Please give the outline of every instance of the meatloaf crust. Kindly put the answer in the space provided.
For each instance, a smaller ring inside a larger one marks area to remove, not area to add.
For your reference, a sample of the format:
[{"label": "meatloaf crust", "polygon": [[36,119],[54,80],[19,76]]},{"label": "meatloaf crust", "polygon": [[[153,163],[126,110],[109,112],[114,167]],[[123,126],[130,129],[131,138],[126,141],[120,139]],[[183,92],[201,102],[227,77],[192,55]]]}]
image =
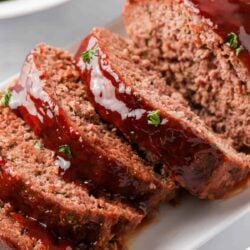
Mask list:
[{"label": "meatloaf crust", "polygon": [[42,225],[31,219],[27,218],[23,215],[19,213],[15,212],[10,204],[5,204],[0,200],[0,250],[32,250],[30,249],[38,250],[47,250],[45,249],[54,250],[73,250],[73,246],[68,242],[60,240],[59,242],[56,242]]},{"label": "meatloaf crust", "polygon": [[[154,207],[162,200],[172,198],[176,188],[175,184],[170,178],[162,177],[154,171],[153,166],[140,158],[126,141],[117,136],[115,129],[104,124],[101,120],[88,100],[84,79],[81,81],[79,72],[74,63],[73,59],[68,52],[42,44],[37,46],[27,57],[22,70],[19,80],[13,89],[10,104],[11,107],[18,110],[37,135],[43,139],[44,144],[71,163],[71,166],[65,170],[64,175],[72,180],[88,181],[94,184],[94,187],[102,188],[111,193],[133,202],[134,205],[145,209]],[[66,145],[70,151],[68,155],[59,151],[62,145]]]},{"label": "meatloaf crust", "polygon": [[192,108],[214,131],[230,141],[237,150],[249,153],[250,143],[250,95],[250,24],[249,20],[250,12],[250,5],[245,1],[228,1],[224,0],[212,1],[190,0],[143,0],[139,1],[127,1],[123,13],[127,31],[133,42],[133,52],[139,56],[149,68],[159,71],[166,78],[166,83],[172,86],[179,92],[183,94]]},{"label": "meatloaf crust", "polygon": [[[198,197],[211,199],[223,197],[228,191],[244,179],[249,178],[250,169],[249,156],[238,153],[217,135],[207,128],[202,120],[191,111],[189,107],[179,101],[178,94],[161,79],[158,74],[148,70],[139,62],[135,63],[130,59],[133,55],[127,42],[122,38],[105,29],[95,28],[91,33],[82,43],[76,55],[76,59],[81,70],[83,79],[87,79],[87,84],[91,99],[102,118],[112,123],[119,129],[133,142],[137,143],[145,150],[151,152],[171,169],[175,179],[185,188]],[[84,60],[82,53],[93,49],[97,51],[88,61]]]},{"label": "meatloaf crust", "polygon": [[21,211],[26,215],[33,218],[42,223],[46,224],[49,230],[62,237],[71,239],[77,244],[84,244],[94,249],[105,246],[111,240],[115,239],[124,233],[133,229],[139,224],[143,216],[138,213],[131,208],[117,201],[108,201],[103,198],[96,198],[90,194],[86,185],[78,185],[64,181],[59,171],[59,167],[55,162],[54,153],[42,146],[37,146],[39,140],[21,118],[17,116],[7,107],[0,107],[0,152],[1,156],[0,167],[0,197],[3,201],[10,202],[15,209]]}]

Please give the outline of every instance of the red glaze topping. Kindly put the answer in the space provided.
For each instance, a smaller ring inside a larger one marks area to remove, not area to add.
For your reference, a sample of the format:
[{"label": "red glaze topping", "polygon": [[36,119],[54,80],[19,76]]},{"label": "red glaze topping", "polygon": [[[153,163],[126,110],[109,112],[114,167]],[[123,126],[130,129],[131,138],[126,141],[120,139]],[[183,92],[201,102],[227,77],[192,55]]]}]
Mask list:
[{"label": "red glaze topping", "polygon": [[[211,194],[207,193],[202,193],[211,179],[213,173],[223,162],[228,165],[228,170],[233,169],[238,169],[238,165],[231,164],[217,148],[212,146],[205,141],[196,136],[191,130],[180,125],[180,123],[167,114],[161,114],[161,123],[157,126],[149,125],[147,116],[149,112],[154,110],[149,103],[140,96],[136,95],[131,87],[126,86],[125,82],[119,74],[113,70],[108,57],[94,35],[86,38],[82,43],[76,56],[76,60],[82,71],[82,77],[86,80],[91,100],[102,118],[112,123],[118,128],[132,141],[139,144],[143,148],[154,153],[159,159],[170,167],[179,183],[185,187],[194,194],[198,195],[203,198]],[[81,53],[95,47],[98,51],[98,56],[94,56],[90,62],[85,63],[81,57]],[[225,181],[234,183],[233,178],[230,174],[229,179]],[[239,176],[244,178],[246,173],[240,172]],[[214,187],[218,187],[219,183],[214,183]],[[219,192],[223,194],[223,187]]]},{"label": "red glaze topping", "polygon": [[215,31],[226,41],[229,33],[233,32],[238,35],[239,40],[240,44],[244,46],[244,50],[239,54],[239,57],[248,68],[250,70],[250,0],[188,0],[184,0],[187,4],[191,3],[196,10],[198,10],[201,15],[211,20],[215,27]]},{"label": "red glaze topping", "polygon": [[[30,218],[34,218],[44,226],[44,228],[38,227],[35,222],[23,221],[30,231],[32,237],[32,233],[36,238],[41,238],[44,244],[51,244],[52,248],[50,249],[64,249],[64,246],[76,245],[81,246],[90,245],[98,240],[100,231],[100,219],[98,218],[82,225],[77,224],[73,222],[74,218],[74,214],[70,213],[70,214],[66,211],[62,211],[57,207],[51,204],[50,200],[44,200],[44,197],[34,191],[33,190],[29,183],[25,183],[13,173],[12,167],[9,167],[7,162],[5,165],[0,167],[0,199],[5,202],[10,202],[13,207],[16,211],[21,211]],[[74,242],[70,243],[66,240],[74,240]],[[50,236],[46,236],[45,232]],[[69,250],[72,248],[66,248]]]},{"label": "red glaze topping", "polygon": [[[24,186],[19,179],[12,175],[11,168],[8,168],[4,159],[0,157],[1,160],[0,165],[0,198],[4,201],[8,202],[11,200],[13,207],[18,210],[20,209],[26,214],[39,217],[38,214],[42,212],[37,208],[41,208],[35,201],[34,199],[29,199],[29,206],[25,205],[23,198],[21,194],[25,193]],[[45,245],[48,249],[55,250],[63,249],[68,250],[73,249],[71,246],[72,244],[66,241],[56,237],[48,230],[46,225],[38,223],[35,219],[27,218],[15,212],[11,212],[9,215],[11,217],[25,228],[25,231],[29,236],[34,237],[39,241],[41,245]],[[11,242],[6,241],[10,244]],[[40,202],[45,202],[41,200]]]},{"label": "red glaze topping", "polygon": [[65,241],[61,239],[56,239],[50,234],[45,225],[40,224],[35,220],[31,218],[24,217],[23,215],[13,212],[12,212],[8,215],[10,216],[22,226],[23,226],[26,234],[37,239],[42,247],[46,246],[46,249],[53,250],[73,250],[72,244]]},{"label": "red glaze topping", "polygon": [[4,166],[6,162],[0,155],[0,167]]},{"label": "red glaze topping", "polygon": [[[64,170],[63,173],[66,180],[74,181],[81,180],[89,183],[90,188],[96,185],[121,196],[133,201],[135,199],[138,201],[147,202],[156,191],[151,189],[148,183],[143,182],[128,172],[126,167],[121,165],[119,159],[110,157],[100,151],[95,145],[79,134],[78,129],[73,126],[68,120],[67,116],[62,109],[52,97],[44,90],[44,86],[46,77],[46,72],[42,72],[36,62],[35,56],[31,53],[27,58],[22,70],[19,81],[12,90],[12,96],[10,104],[11,108],[17,110],[31,127],[39,138],[42,138],[45,146],[58,154],[56,161],[59,166]],[[66,155],[59,152],[60,145],[68,145],[72,153],[72,157],[67,157]]]}]

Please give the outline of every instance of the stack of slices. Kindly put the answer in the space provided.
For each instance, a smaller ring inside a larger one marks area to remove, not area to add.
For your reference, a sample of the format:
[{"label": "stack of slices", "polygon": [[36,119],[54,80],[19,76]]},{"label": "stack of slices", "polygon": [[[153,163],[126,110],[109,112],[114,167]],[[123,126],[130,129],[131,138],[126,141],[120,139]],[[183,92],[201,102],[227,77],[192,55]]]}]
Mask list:
[{"label": "stack of slices", "polygon": [[153,160],[149,161],[142,159],[127,141],[112,127],[102,122],[87,98],[86,85],[80,78],[80,73],[68,52],[45,45],[38,45],[27,57],[18,81],[13,82],[1,97],[3,105],[0,110],[1,122],[0,146],[1,150],[0,198],[5,202],[9,202],[14,210],[46,227],[47,232],[54,235],[56,245],[59,239],[64,239],[70,242],[73,248],[86,249],[99,249],[108,248],[127,232],[133,230],[152,209],[162,200],[168,200],[173,198],[177,187],[166,167]]},{"label": "stack of slices", "polygon": [[[237,8],[239,20],[233,24],[227,19],[228,13],[221,10],[216,2],[164,0],[127,1],[124,11],[124,17],[130,40],[125,39],[103,28],[94,28],[82,42],[74,58],[66,51],[43,44],[38,45],[26,58],[19,79],[11,83],[2,95],[0,111],[0,239],[0,247],[9,249],[122,249],[121,239],[135,228],[162,202],[174,199],[179,186],[201,199],[216,199],[225,197],[248,181],[250,173],[249,140],[250,125],[248,115],[250,111],[248,89],[250,85],[249,60],[250,29],[244,18],[250,11],[248,6]],[[225,18],[224,23],[216,17],[220,14]]]}]

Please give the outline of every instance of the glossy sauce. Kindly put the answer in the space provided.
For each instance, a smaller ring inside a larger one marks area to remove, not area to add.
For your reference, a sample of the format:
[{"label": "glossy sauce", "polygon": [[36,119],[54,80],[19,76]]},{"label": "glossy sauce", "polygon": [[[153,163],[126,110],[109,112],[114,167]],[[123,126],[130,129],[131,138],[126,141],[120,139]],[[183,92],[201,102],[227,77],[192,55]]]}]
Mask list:
[{"label": "glossy sauce", "polygon": [[[36,204],[32,204],[32,200],[30,200],[30,204],[29,208],[24,206],[22,197],[19,193],[23,191],[23,186],[18,179],[14,176],[12,174],[11,168],[8,168],[5,160],[1,156],[0,158],[0,196],[2,200],[8,202],[11,200],[14,208],[20,209],[27,214],[31,214],[31,210],[34,216],[35,215],[34,210],[39,210]],[[14,212],[10,212],[8,215],[14,220],[18,222],[22,226],[25,228],[25,233],[31,237],[35,237],[40,244],[45,246],[51,250],[73,250],[72,243],[68,242],[65,240],[58,238],[48,230],[46,225],[38,223],[35,219],[30,218]],[[13,245],[7,239],[5,240],[8,244]]]},{"label": "glossy sauce", "polygon": [[237,34],[241,45],[243,45],[245,49],[238,56],[250,71],[250,0],[188,0],[184,0],[189,6],[192,2],[192,6],[196,9],[191,8],[195,11],[196,10],[203,16],[211,20],[215,27],[215,31],[226,41],[227,37],[230,32],[233,32]]},{"label": "glossy sauce", "polygon": [[[21,211],[30,218],[34,218],[44,225],[44,232],[46,231],[49,236],[56,246],[64,246],[64,243],[69,244],[67,240],[72,240],[72,245],[75,246],[75,245],[85,247],[90,245],[98,240],[100,236],[100,219],[98,216],[96,220],[93,219],[87,223],[76,226],[72,225],[72,216],[65,212],[65,213],[55,206],[52,206],[51,202],[46,200],[41,196],[33,191],[31,186],[27,188],[28,183],[24,184],[22,180],[13,174],[12,167],[8,166],[8,162],[0,167],[0,199],[5,202],[10,202],[13,207],[16,211]],[[32,227],[31,230],[32,233],[37,233],[37,237],[38,237],[39,231]],[[39,238],[45,236],[47,235],[41,235]],[[76,248],[79,249],[86,249],[84,248]]]},{"label": "glossy sauce", "polygon": [[54,250],[73,250],[72,244],[64,240],[53,237],[51,233],[47,230],[45,225],[40,224],[35,220],[31,218],[24,217],[23,215],[13,212],[9,214],[9,215],[22,226],[24,227],[25,233],[31,237],[33,237],[39,241],[39,245],[44,246],[47,248],[45,249]]},{"label": "glossy sauce", "polygon": [[[12,109],[17,110],[31,127],[39,138],[42,138],[44,145],[57,153],[55,161],[61,168],[61,173],[67,181],[75,181],[79,180],[85,183],[90,183],[89,187],[96,189],[100,187],[127,200],[134,201],[145,202],[149,201],[151,197],[157,190],[150,189],[149,185],[131,174],[127,172],[127,167],[122,165],[118,158],[111,158],[106,153],[102,153],[88,138],[80,135],[75,127],[68,121],[67,116],[62,109],[57,103],[44,89],[45,82],[47,77],[46,72],[41,71],[34,55],[31,53],[27,58],[22,70],[20,78],[17,84],[12,88],[12,96],[9,105]],[[62,145],[68,145],[72,153],[72,158],[68,157],[64,154],[60,153],[58,149]],[[97,185],[97,188],[93,184]]]},{"label": "glossy sauce", "polygon": [[[157,126],[149,125],[147,121],[147,115],[152,109],[149,103],[142,98],[135,95],[133,89],[128,88],[119,75],[112,70],[108,56],[103,51],[95,36],[90,36],[83,41],[77,54],[76,59],[82,72],[82,77],[86,80],[89,91],[90,97],[98,112],[102,118],[112,123],[118,128],[132,141],[139,144],[143,148],[152,152],[163,162],[169,166],[178,182],[194,194],[204,198],[211,194],[207,193],[203,193],[214,171],[219,167],[222,162],[227,162],[222,153],[216,148],[199,138],[188,128],[183,128],[178,121],[166,114],[161,113],[161,124]],[[80,55],[84,51],[94,47],[98,48],[98,56],[93,57],[90,63],[84,63]],[[228,161],[228,169],[239,168]],[[248,173],[242,173],[242,178]],[[222,188],[219,192],[226,191]],[[219,194],[212,194],[215,196]]]}]

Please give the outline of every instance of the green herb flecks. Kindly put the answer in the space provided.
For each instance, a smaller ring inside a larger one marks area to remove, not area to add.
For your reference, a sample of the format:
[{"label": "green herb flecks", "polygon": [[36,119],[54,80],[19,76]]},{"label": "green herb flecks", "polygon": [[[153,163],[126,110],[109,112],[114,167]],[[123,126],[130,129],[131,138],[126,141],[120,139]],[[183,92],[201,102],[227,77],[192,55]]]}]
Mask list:
[{"label": "green herb flecks", "polygon": [[36,141],[34,145],[34,148],[40,150],[41,150],[45,147],[44,146],[41,142],[42,141]]},{"label": "green herb flecks", "polygon": [[244,47],[242,45],[240,46],[236,49],[236,55],[238,56],[244,49]]},{"label": "green herb flecks", "polygon": [[238,37],[236,33],[232,32],[230,32],[227,37],[226,44],[231,48],[236,49],[238,46]]},{"label": "green herb flecks", "polygon": [[91,61],[93,57],[97,55],[97,51],[98,51],[96,47],[93,48],[89,50],[84,51],[82,54],[82,58],[84,62],[90,63],[90,61]]},{"label": "green herb flecks", "polygon": [[8,106],[12,95],[12,92],[9,90],[5,90],[5,91],[1,99],[1,105],[4,106]]},{"label": "green herb flecks", "polygon": [[237,34],[233,32],[230,32],[227,37],[226,42],[226,43],[230,48],[235,49],[236,55],[238,56],[244,49],[243,45],[239,45],[239,40]]},{"label": "green herb flecks", "polygon": [[69,145],[63,145],[59,146],[59,152],[64,154],[68,156],[70,158],[72,158],[72,153],[70,148]]},{"label": "green herb flecks", "polygon": [[218,150],[218,148],[217,144],[213,143],[211,143],[211,147],[215,150]]},{"label": "green herb flecks", "polygon": [[157,111],[153,111],[149,112],[147,116],[149,126],[150,125],[156,126],[160,125],[161,121],[160,114],[160,110],[155,110]]},{"label": "green herb flecks", "polygon": [[75,224],[76,219],[74,214],[72,213],[69,213],[65,214],[65,220],[68,224],[73,225],[71,224]]}]

